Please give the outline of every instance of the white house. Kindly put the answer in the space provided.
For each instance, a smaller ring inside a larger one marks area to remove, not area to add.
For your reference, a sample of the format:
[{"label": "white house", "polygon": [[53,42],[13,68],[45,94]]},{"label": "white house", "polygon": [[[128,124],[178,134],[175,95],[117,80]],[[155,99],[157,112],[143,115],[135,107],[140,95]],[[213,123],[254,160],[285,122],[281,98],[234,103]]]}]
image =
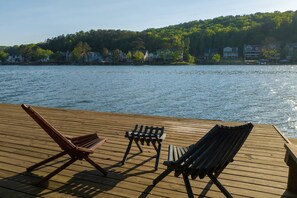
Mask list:
[{"label": "white house", "polygon": [[226,59],[234,59],[238,58],[238,47],[226,47],[224,48],[223,49],[223,58]]},{"label": "white house", "polygon": [[258,45],[249,45],[245,44],[244,47],[243,51],[244,61],[247,62],[251,62],[259,59],[260,53],[260,46]]},{"label": "white house", "polygon": [[9,57],[8,55],[7,62],[10,63],[18,63],[23,62],[23,57],[20,55],[10,55]]},{"label": "white house", "polygon": [[100,53],[98,52],[88,52],[84,58],[85,60],[85,62],[98,62],[103,60],[103,59]]},{"label": "white house", "polygon": [[286,50],[286,57],[289,61],[293,58],[294,54],[297,54],[297,43],[288,43],[285,48]]}]

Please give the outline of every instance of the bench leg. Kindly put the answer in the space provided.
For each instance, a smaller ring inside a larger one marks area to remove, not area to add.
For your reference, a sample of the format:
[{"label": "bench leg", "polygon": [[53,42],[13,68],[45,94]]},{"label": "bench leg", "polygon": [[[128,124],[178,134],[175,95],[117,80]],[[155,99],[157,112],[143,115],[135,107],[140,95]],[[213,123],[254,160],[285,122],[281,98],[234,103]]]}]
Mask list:
[{"label": "bench leg", "polygon": [[209,177],[213,182],[221,191],[227,198],[232,198],[232,196],[226,189],[218,180],[214,175],[210,174],[208,174]]},{"label": "bench leg", "polygon": [[37,182],[38,187],[40,185],[54,176],[60,172],[64,169],[66,168],[77,160],[76,158],[73,158],[67,162],[60,167],[55,170],[43,178],[41,180],[38,184]]},{"label": "bench leg", "polygon": [[160,157],[161,149],[162,149],[162,145],[163,144],[159,143],[157,151],[156,159],[155,166],[155,170],[158,170],[158,165]]},{"label": "bench leg", "polygon": [[185,185],[187,192],[189,198],[194,198],[193,192],[190,184],[188,176],[184,173],[183,172],[183,177]]},{"label": "bench leg", "polygon": [[124,165],[127,159],[127,157],[130,151],[132,145],[132,141],[133,141],[131,138],[130,140],[125,153],[122,161],[122,165]]},{"label": "bench leg", "polygon": [[64,156],[64,155],[68,153],[64,151],[62,152],[57,154],[53,156],[38,163],[27,168],[27,172],[29,172],[37,168],[38,167],[43,165],[60,157]]}]

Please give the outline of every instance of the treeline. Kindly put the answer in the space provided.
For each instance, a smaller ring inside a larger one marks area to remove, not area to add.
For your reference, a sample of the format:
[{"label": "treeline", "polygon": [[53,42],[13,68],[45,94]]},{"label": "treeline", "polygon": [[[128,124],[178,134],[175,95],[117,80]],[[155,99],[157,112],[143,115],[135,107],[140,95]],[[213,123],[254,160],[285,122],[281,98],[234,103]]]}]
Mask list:
[{"label": "treeline", "polygon": [[85,32],[81,31],[74,34],[63,35],[46,40],[45,42],[32,45],[24,45],[9,47],[3,50],[6,54],[20,53],[24,54],[25,59],[35,57],[29,54],[39,50],[39,55],[45,54],[49,54],[54,57],[66,52],[72,52],[79,43],[87,43],[90,51],[103,53],[102,52],[107,49],[111,51],[118,49],[126,53],[130,51],[144,51],[155,52],[159,50],[168,50],[182,53],[184,57],[191,55],[197,57],[203,56],[204,49],[218,49],[221,54],[223,47],[230,46],[239,47],[239,55],[242,55],[242,49],[244,44],[255,44],[260,45],[268,40],[273,42],[283,48],[288,43],[297,42],[297,11],[288,11],[286,12],[260,13],[247,15],[243,15],[219,17],[213,19],[205,20],[193,21],[186,23],[155,29],[150,29],[140,32],[117,30],[92,30]]},{"label": "treeline", "polygon": [[194,21],[187,23],[167,27],[159,29],[151,29],[144,31],[146,33],[158,39],[169,40],[174,40],[176,41],[188,39],[190,44],[189,51],[193,56],[201,56],[205,49],[217,49],[222,50],[224,47],[229,46],[239,47],[239,52],[242,53],[243,45],[246,44],[260,45],[268,39],[273,41],[283,47],[288,43],[297,42],[297,11],[289,11],[285,12],[261,13],[239,16],[227,16],[206,20]]}]

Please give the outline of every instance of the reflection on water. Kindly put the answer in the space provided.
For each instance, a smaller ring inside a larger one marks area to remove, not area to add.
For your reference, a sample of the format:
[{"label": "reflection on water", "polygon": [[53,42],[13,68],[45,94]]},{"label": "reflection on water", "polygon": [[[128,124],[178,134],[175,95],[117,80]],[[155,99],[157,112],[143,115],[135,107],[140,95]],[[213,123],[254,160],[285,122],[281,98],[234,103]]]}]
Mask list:
[{"label": "reflection on water", "polygon": [[288,137],[297,137],[297,66],[163,66],[41,66],[0,66],[0,103],[25,103],[42,106],[100,111],[155,115],[234,121],[249,121],[259,123],[267,123],[276,124]]}]

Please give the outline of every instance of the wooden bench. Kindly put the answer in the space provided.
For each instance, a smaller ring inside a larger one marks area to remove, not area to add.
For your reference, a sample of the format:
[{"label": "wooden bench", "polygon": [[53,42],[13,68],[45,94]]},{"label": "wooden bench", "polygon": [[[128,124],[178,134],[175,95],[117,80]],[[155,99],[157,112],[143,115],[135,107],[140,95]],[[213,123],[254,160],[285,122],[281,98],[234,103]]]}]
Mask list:
[{"label": "wooden bench", "polygon": [[156,158],[155,166],[155,170],[157,170],[161,151],[162,147],[162,142],[165,139],[166,135],[164,132],[164,127],[148,126],[139,125],[135,125],[134,129],[126,132],[125,137],[128,138],[129,142],[121,164],[125,164],[133,142],[134,141],[142,154],[143,151],[140,145],[141,144],[142,145],[146,144],[149,146],[152,144],[157,153]]},{"label": "wooden bench", "polygon": [[284,145],[286,149],[285,161],[286,163],[289,167],[288,181],[287,186],[287,190],[297,195],[297,146],[293,144],[289,143],[287,143]]}]

